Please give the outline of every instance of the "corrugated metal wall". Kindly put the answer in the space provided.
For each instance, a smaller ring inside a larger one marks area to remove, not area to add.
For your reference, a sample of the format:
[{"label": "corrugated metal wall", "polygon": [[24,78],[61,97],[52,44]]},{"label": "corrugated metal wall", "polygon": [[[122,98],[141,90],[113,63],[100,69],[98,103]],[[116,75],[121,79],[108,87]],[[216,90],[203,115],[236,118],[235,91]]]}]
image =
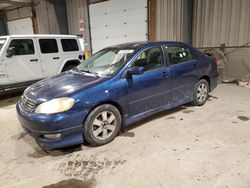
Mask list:
[{"label": "corrugated metal wall", "polygon": [[87,50],[90,50],[90,36],[88,18],[88,7],[87,0],[66,0],[67,7],[68,23],[69,29],[69,33],[75,35],[79,35],[80,33],[80,19],[85,19],[85,34],[87,42],[87,47],[86,45]]},{"label": "corrugated metal wall", "polygon": [[250,40],[250,0],[194,0],[193,28],[193,45],[197,47],[220,46],[220,44],[224,43],[231,46],[239,46],[244,44]]},{"label": "corrugated metal wall", "polygon": [[157,34],[157,40],[175,40],[182,41],[183,39],[183,30],[182,26],[183,20],[183,1],[186,1],[184,0],[157,0],[157,30],[156,28]]},{"label": "corrugated metal wall", "polygon": [[[250,42],[250,17],[250,0],[192,0],[189,2],[193,2],[193,15],[189,15],[192,19],[191,27],[192,31],[192,45],[196,47],[218,47],[225,42],[226,47],[225,51],[227,59],[227,68],[226,77],[240,78],[241,77],[250,74]],[[157,0],[157,40],[171,40],[186,41],[185,34],[187,30],[185,26],[186,22],[186,13],[188,5],[184,4],[189,0]],[[248,43],[248,47],[240,48],[229,48],[226,46],[241,46]]]},{"label": "corrugated metal wall", "polygon": [[55,12],[53,3],[50,2],[45,0],[36,0],[37,6],[35,7],[37,16],[38,25],[38,29],[39,33],[44,34],[60,34],[60,31],[58,23]]},{"label": "corrugated metal wall", "polygon": [[[59,26],[58,23],[55,12],[53,3],[50,2],[45,0],[36,0],[35,3],[36,4],[35,8],[37,16],[38,28],[38,32],[42,34],[60,34]],[[6,13],[7,17],[7,21],[15,20],[30,17],[32,17],[32,10],[30,6],[20,7],[14,6],[12,6],[8,8]]]},{"label": "corrugated metal wall", "polygon": [[31,7],[30,6],[26,6],[19,8],[16,7],[18,6],[12,6],[6,10],[7,21],[9,21],[25,18],[32,17]]},{"label": "corrugated metal wall", "polygon": [[4,11],[0,10],[0,36],[5,35],[8,33],[6,23],[6,15]]},{"label": "corrugated metal wall", "polygon": [[166,40],[183,41],[191,44],[192,36],[192,13],[193,5],[192,0],[157,0],[157,26],[156,30],[157,34],[157,40]]}]

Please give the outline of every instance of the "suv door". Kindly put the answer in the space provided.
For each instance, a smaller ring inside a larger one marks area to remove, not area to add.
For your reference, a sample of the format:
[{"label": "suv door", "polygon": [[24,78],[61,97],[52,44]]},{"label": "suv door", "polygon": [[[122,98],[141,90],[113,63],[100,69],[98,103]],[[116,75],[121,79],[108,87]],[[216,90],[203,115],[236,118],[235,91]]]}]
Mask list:
[{"label": "suv door", "polygon": [[154,46],[143,51],[131,65],[130,67],[135,66],[139,66],[144,67],[145,72],[140,75],[134,75],[131,77],[127,77],[128,97],[128,101],[129,115],[132,116],[152,110],[160,107],[169,104],[170,100],[170,90],[169,71],[166,65],[163,53],[161,46]]},{"label": "suv door", "polygon": [[10,81],[20,82],[39,79],[42,77],[41,68],[41,67],[35,47],[36,45],[36,41],[32,39],[28,39],[24,38],[26,39],[12,39],[9,44],[8,47],[14,47],[14,52],[11,57],[7,57],[7,52],[5,52],[5,57],[4,61],[6,68],[7,76]]},{"label": "suv door", "polygon": [[171,102],[173,106],[177,106],[184,103],[189,102],[192,100],[196,77],[197,65],[197,59],[190,49],[184,46],[178,45],[166,45],[165,48],[167,52],[168,60],[170,64],[169,71],[170,71],[171,89]]},{"label": "suv door", "polygon": [[42,72],[44,76],[45,77],[53,75],[58,73],[60,66],[61,63],[59,51],[58,44],[57,40],[54,38],[39,38],[38,41],[40,49],[40,56],[42,68]]}]

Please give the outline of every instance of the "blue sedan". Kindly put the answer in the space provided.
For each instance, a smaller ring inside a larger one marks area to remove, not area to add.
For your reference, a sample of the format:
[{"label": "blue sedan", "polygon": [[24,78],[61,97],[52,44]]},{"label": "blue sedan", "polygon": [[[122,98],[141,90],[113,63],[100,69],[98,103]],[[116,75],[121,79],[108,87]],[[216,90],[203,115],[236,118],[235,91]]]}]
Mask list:
[{"label": "blue sedan", "polygon": [[199,106],[203,105],[207,100],[209,92],[217,86],[217,79],[218,75],[216,61],[212,56],[205,55],[196,49],[184,43],[178,42],[138,42],[136,43],[127,43],[106,48],[96,53],[84,63],[69,71],[40,81],[26,89],[23,95],[16,105],[19,120],[24,130],[34,138],[40,147],[48,149],[65,147],[86,142],[92,145],[97,146],[109,143],[118,135],[121,128],[161,111],[176,107],[188,103],[192,103]]}]

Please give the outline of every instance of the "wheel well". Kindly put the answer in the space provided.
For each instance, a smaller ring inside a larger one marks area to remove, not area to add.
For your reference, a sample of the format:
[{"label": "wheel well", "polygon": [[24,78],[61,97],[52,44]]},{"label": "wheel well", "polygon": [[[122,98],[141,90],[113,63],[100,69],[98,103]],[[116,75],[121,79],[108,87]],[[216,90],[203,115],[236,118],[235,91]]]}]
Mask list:
[{"label": "wheel well", "polygon": [[109,104],[115,106],[117,108],[121,115],[122,121],[122,126],[123,124],[123,120],[122,116],[123,114],[123,110],[121,106],[117,103],[113,101],[107,101],[100,103],[97,105],[96,105],[92,108],[91,109],[86,116],[84,120],[84,123],[87,117],[90,113],[92,111],[97,107],[105,104]]},{"label": "wheel well", "polygon": [[204,79],[208,82],[209,87],[209,91],[211,89],[210,86],[210,78],[209,77],[205,75],[206,76],[202,76],[199,80]]},{"label": "wheel well", "polygon": [[76,66],[80,64],[80,61],[76,60],[69,60],[71,61],[67,61],[63,67],[63,69],[66,67],[71,65]]}]

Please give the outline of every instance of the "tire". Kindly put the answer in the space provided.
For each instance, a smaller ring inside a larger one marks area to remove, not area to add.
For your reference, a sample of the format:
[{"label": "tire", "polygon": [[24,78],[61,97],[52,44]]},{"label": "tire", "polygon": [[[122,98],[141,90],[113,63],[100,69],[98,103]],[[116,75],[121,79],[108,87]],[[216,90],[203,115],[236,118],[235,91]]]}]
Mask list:
[{"label": "tire", "polygon": [[114,106],[109,104],[105,104],[95,108],[95,109],[91,111],[84,123],[83,132],[83,136],[84,138],[90,145],[94,146],[98,146],[106,144],[114,140],[114,139],[118,134],[121,128],[121,115],[117,108]]},{"label": "tire", "polygon": [[199,80],[196,84],[194,94],[194,100],[192,104],[196,106],[201,106],[205,104],[208,97],[209,91],[209,85],[207,81],[204,79]]},{"label": "tire", "polygon": [[67,65],[63,68],[62,72],[65,72],[70,70],[77,66],[78,65]]}]

